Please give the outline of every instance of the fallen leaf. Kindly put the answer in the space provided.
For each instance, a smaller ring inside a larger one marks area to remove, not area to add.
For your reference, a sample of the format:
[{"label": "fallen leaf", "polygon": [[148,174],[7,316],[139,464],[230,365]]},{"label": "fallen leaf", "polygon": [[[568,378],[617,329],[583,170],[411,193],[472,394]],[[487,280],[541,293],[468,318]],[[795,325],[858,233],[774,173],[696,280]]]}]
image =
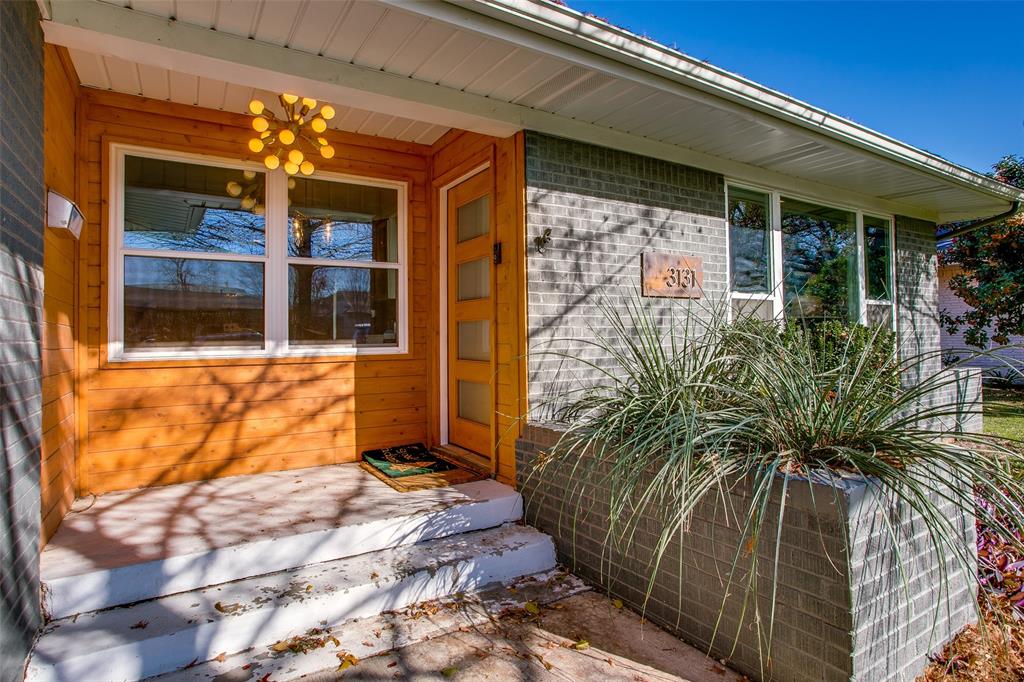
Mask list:
[{"label": "fallen leaf", "polygon": [[315,587],[311,584],[308,584],[305,589],[306,593],[312,592],[314,588]]},{"label": "fallen leaf", "polygon": [[269,673],[259,680],[259,682],[271,682],[270,677],[270,673]]},{"label": "fallen leaf", "polygon": [[623,603],[621,599],[613,599],[612,601],[612,605],[617,609],[619,609],[623,608]]},{"label": "fallen leaf", "polygon": [[379,573],[375,571],[372,571],[370,575],[370,579],[373,580],[377,579],[379,577]]},{"label": "fallen leaf", "polygon": [[578,651],[583,651],[589,649],[590,645],[588,641],[584,639],[579,639],[572,647]]},{"label": "fallen leaf", "polygon": [[451,678],[455,676],[460,670],[454,666],[445,667],[441,672],[442,675],[447,678]]},{"label": "fallen leaf", "polygon": [[341,662],[337,670],[342,671],[352,666],[358,665],[360,661],[356,656],[348,652],[336,654]]},{"label": "fallen leaf", "polygon": [[221,602],[216,602],[214,606],[216,610],[222,613],[229,614],[233,613],[241,608],[241,605],[237,603],[225,604]]},{"label": "fallen leaf", "polygon": [[226,652],[223,652],[218,655],[212,659],[212,660],[223,663],[227,660]]},{"label": "fallen leaf", "polygon": [[553,665],[546,661],[543,656],[539,654],[535,654],[535,656],[538,660],[544,667],[548,671],[552,670]]},{"label": "fallen leaf", "polygon": [[387,664],[387,666],[389,668],[397,666],[398,662],[397,661],[393,661]]},{"label": "fallen leaf", "polygon": [[281,652],[289,650],[290,646],[287,641],[280,641],[271,646],[274,651]]},{"label": "fallen leaf", "polygon": [[540,608],[536,602],[530,601],[524,605],[524,609],[528,612],[532,614],[536,615],[540,613]]},{"label": "fallen leaf", "polygon": [[130,629],[145,629],[148,625],[148,621],[141,620],[130,626]]}]

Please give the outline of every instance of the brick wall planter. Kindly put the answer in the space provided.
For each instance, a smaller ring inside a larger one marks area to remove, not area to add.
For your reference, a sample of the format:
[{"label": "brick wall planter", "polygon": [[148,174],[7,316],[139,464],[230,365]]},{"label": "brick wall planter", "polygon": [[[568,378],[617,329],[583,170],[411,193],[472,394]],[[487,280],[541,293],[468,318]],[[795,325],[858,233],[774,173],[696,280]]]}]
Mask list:
[{"label": "brick wall planter", "polygon": [[[763,670],[750,608],[742,615],[742,585],[734,585],[723,605],[727,577],[737,545],[742,541],[734,516],[743,512],[745,489],[741,483],[721,498],[707,499],[697,511],[690,529],[669,546],[646,605],[646,617],[690,642],[711,649],[716,657],[730,657],[730,665],[756,679],[793,680],[912,680],[926,666],[928,656],[974,618],[974,584],[951,562],[946,566],[952,576],[949,595],[939,591],[939,562],[934,558],[921,525],[907,510],[897,510],[903,565],[910,567],[906,588],[891,550],[878,500],[863,481],[850,480],[841,487],[815,483],[812,497],[808,483],[791,484],[783,526],[770,668]],[[661,526],[655,518],[641,520],[630,550],[606,550],[603,541],[607,532],[608,494],[600,485],[585,492],[585,505],[576,505],[577,480],[561,466],[545,468],[542,474],[531,475],[535,461],[558,439],[557,431],[534,425],[527,427],[517,445],[517,473],[526,504],[527,522],[554,536],[561,561],[586,580],[603,587],[637,610],[643,607],[650,571],[648,563]],[[769,609],[774,530],[769,523],[772,540],[761,543],[761,610]],[[958,518],[967,547],[974,548],[973,518]],[[740,633],[735,650],[731,651],[735,633]],[[718,634],[712,637],[721,612]]]}]

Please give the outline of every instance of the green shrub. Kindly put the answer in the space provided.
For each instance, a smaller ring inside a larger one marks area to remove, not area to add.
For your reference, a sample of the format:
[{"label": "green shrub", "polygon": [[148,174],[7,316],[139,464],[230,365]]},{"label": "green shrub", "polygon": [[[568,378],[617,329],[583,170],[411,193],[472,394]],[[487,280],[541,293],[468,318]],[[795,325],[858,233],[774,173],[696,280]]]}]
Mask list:
[{"label": "green shrub", "polygon": [[[939,358],[936,352],[898,357],[893,334],[887,330],[827,323],[808,329],[744,319],[730,325],[722,308],[695,312],[688,307],[667,321],[658,317],[639,295],[617,307],[604,305],[605,327],[584,340],[612,362],[583,361],[578,337],[564,350],[549,350],[570,366],[579,362],[601,378],[551,396],[565,429],[562,437],[533,473],[548,467],[566,466],[578,485],[566,492],[565,504],[584,514],[593,490],[609,490],[606,547],[629,553],[636,526],[651,517],[659,521],[662,536],[651,561],[650,587],[672,537],[685,531],[699,502],[745,479],[753,492],[747,509],[736,510],[744,536],[727,580],[727,593],[740,575],[777,574],[777,570],[758,570],[759,555],[779,556],[778,536],[761,536],[773,488],[781,480],[784,500],[777,519],[785,515],[785,489],[851,474],[865,480],[887,503],[908,509],[921,518],[928,541],[943,564],[954,563],[965,577],[974,578],[973,548],[967,546],[947,504],[967,514],[975,514],[974,490],[991,504],[976,512],[985,525],[1021,541],[1007,520],[1024,517],[1024,482],[1013,476],[1024,460],[1017,446],[980,433],[958,433],[955,440],[939,424],[965,414],[961,405],[934,399],[957,380],[950,372],[929,373]],[[772,614],[758,612],[757,579],[737,586],[752,609],[761,651],[770,658]],[[897,534],[890,529],[887,540],[897,561],[902,564]],[[915,385],[900,386],[903,375],[922,377]]]}]

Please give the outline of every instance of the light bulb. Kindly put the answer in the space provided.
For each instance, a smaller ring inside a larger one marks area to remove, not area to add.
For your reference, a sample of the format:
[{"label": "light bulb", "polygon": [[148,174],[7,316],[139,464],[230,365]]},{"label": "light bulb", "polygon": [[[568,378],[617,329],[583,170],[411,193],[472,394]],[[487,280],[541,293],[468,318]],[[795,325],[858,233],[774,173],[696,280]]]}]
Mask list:
[{"label": "light bulb", "polygon": [[255,131],[260,132],[266,131],[269,127],[269,121],[265,118],[261,116],[256,116],[252,121],[252,126]]},{"label": "light bulb", "polygon": [[248,146],[251,151],[255,153],[259,153],[263,150],[265,145],[261,139],[257,138],[253,138],[249,140]]},{"label": "light bulb", "polygon": [[317,100],[310,98],[302,98],[302,105],[310,110],[315,108],[317,105]]},{"label": "light bulb", "polygon": [[297,165],[302,163],[304,159],[304,155],[299,149],[293,149],[288,152],[288,160]]},{"label": "light bulb", "polygon": [[297,95],[289,94],[286,93],[281,95],[282,99],[289,104],[293,104],[297,102],[299,98]]},{"label": "light bulb", "polygon": [[250,196],[245,196],[241,201],[240,205],[243,210],[250,210],[254,207],[256,202],[254,198]]},{"label": "light bulb", "polygon": [[[288,189],[291,190],[295,189],[297,183],[296,183],[295,179],[289,177],[288,182]],[[290,200],[289,198],[289,202],[290,204]]]},{"label": "light bulb", "polygon": [[235,181],[229,181],[226,186],[226,190],[229,195],[233,197],[237,197],[241,195],[242,189],[241,185]]},{"label": "light bulb", "polygon": [[291,130],[287,129],[283,129],[278,133],[278,138],[281,143],[285,145],[291,145],[295,140],[295,135]]},{"label": "light bulb", "polygon": [[312,174],[315,170],[314,166],[310,161],[306,160],[301,163],[299,168],[302,174],[307,176]]},{"label": "light bulb", "polygon": [[291,161],[287,161],[284,165],[284,169],[287,174],[291,175],[295,175],[299,170],[299,166]]},{"label": "light bulb", "polygon": [[335,149],[330,145],[326,145],[321,148],[320,151],[321,156],[326,159],[330,159],[334,157],[335,153]]},{"label": "light bulb", "polygon": [[317,133],[321,133],[325,131],[327,127],[327,123],[324,119],[319,117],[315,117],[310,123],[310,127]]},{"label": "light bulb", "polygon": [[279,158],[275,155],[269,155],[265,157],[264,162],[265,165],[268,169],[273,170],[277,168],[280,164]]},{"label": "light bulb", "polygon": [[251,170],[247,170],[243,171],[243,177],[248,180],[253,180],[256,176],[256,172]]},{"label": "light bulb", "polygon": [[334,117],[336,113],[334,108],[330,105],[323,105],[320,110],[320,116],[326,120],[330,120]]},{"label": "light bulb", "polygon": [[249,102],[248,107],[249,111],[253,114],[258,115],[262,114],[266,106],[258,99],[254,99]]}]

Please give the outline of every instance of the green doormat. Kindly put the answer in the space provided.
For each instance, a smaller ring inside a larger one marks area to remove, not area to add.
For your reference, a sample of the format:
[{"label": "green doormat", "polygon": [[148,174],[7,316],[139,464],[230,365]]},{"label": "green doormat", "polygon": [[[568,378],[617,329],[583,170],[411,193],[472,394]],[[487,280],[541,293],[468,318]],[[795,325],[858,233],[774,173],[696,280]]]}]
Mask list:
[{"label": "green doormat", "polygon": [[421,443],[407,445],[364,451],[361,456],[365,462],[390,478],[395,478],[443,472],[458,468],[432,453]]}]

